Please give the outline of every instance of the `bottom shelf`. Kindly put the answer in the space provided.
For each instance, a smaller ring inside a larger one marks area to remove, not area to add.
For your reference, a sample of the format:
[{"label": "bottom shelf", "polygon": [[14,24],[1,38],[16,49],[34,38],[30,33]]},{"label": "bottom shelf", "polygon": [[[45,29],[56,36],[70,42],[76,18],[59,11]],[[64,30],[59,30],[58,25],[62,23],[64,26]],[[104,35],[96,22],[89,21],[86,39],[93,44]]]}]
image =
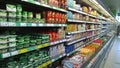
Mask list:
[{"label": "bottom shelf", "polygon": [[[106,51],[110,43],[114,38],[114,36],[109,36],[109,39],[106,35],[106,39],[103,38],[104,42],[101,44],[99,45],[94,43],[96,43],[96,42],[95,40],[93,44],[92,42],[94,41],[91,41],[92,44],[89,43],[89,45],[87,42],[87,46],[84,46],[84,47],[77,50],[76,52],[72,51],[71,53],[75,52],[73,53],[76,53],[66,59],[62,60],[64,61],[63,65],[67,67],[65,68],[70,68],[68,67],[72,68],[76,67],[77,68],[94,68],[91,66],[96,65],[95,62],[96,61],[97,61],[99,56],[102,55],[103,55],[105,49]],[[96,50],[96,46],[94,47],[94,45],[94,44],[100,46],[100,48],[99,46]],[[89,54],[86,56],[84,55]],[[91,51],[89,51],[90,48]],[[97,42],[99,42],[98,40]],[[92,47],[91,45],[92,45],[93,45]],[[95,51],[94,49],[95,47]],[[92,54],[91,52],[92,50]],[[95,68],[97,68],[96,66]]]}]

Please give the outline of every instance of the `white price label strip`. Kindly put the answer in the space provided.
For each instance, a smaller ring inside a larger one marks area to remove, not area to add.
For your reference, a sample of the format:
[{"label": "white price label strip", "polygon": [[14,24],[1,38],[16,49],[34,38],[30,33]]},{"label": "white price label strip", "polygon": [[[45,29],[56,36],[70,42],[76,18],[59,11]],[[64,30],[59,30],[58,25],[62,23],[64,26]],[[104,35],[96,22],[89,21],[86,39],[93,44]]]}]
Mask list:
[{"label": "white price label strip", "polygon": [[13,51],[15,52],[11,52],[12,57],[13,56],[18,54],[18,51]]},{"label": "white price label strip", "polygon": [[21,26],[26,26],[26,23],[21,23]]},{"label": "white price label strip", "polygon": [[9,25],[10,26],[16,26],[16,23],[14,23],[10,22]]},{"label": "white price label strip", "polygon": [[32,23],[32,26],[38,26],[34,23]]},{"label": "white price label strip", "polygon": [[2,22],[1,21],[0,26],[8,26],[8,23],[6,22]]},{"label": "white price label strip", "polygon": [[39,26],[44,26],[44,24],[39,24]]},{"label": "white price label strip", "polygon": [[52,62],[56,61],[54,60],[56,59],[52,59]]},{"label": "white price label strip", "polygon": [[10,53],[4,53],[3,55],[2,53],[2,58],[6,58],[10,56]]},{"label": "white price label strip", "polygon": [[62,55],[60,55],[59,58],[62,58]]}]

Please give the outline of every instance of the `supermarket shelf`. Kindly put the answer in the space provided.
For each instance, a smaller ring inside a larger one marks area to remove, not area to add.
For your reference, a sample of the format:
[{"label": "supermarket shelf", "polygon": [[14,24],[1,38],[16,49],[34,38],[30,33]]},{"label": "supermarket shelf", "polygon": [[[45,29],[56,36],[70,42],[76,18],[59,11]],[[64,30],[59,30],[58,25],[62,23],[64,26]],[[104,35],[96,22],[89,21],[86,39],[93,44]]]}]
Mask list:
[{"label": "supermarket shelf", "polygon": [[48,61],[36,67],[37,68],[43,68],[47,66],[53,62],[50,61]]},{"label": "supermarket shelf", "polygon": [[44,4],[34,1],[26,0],[21,0],[24,2],[28,3],[35,4],[39,6],[40,6],[51,9],[63,12],[67,12],[67,10],[59,8],[52,6]]},{"label": "supermarket shelf", "polygon": [[94,22],[87,21],[86,23],[91,24],[100,24],[102,23]]},{"label": "supermarket shelf", "polygon": [[1,22],[0,23],[0,27],[64,27],[68,25],[66,24],[47,24],[35,23],[28,23],[16,22],[3,22],[5,23]]},{"label": "supermarket shelf", "polygon": [[71,55],[77,51],[81,48],[82,48],[86,45],[81,45],[81,46],[67,54],[66,56],[70,56]]},{"label": "supermarket shelf", "polygon": [[54,62],[63,57],[67,55],[65,53],[51,60],[51,62]]},{"label": "supermarket shelf", "polygon": [[50,45],[55,45],[61,43],[66,42],[66,39],[61,39],[63,40],[59,40],[52,42],[50,42]]},{"label": "supermarket shelf", "polygon": [[89,30],[85,30],[88,31],[92,31],[96,29],[87,29]]},{"label": "supermarket shelf", "polygon": [[104,28],[109,28],[107,27],[101,27]]},{"label": "supermarket shelf", "polygon": [[82,38],[81,38],[77,40],[67,43],[67,45],[70,45],[80,41],[86,39],[86,37]]},{"label": "supermarket shelf", "polygon": [[82,23],[86,23],[86,21],[76,20],[68,19],[68,22],[73,22]]},{"label": "supermarket shelf", "polygon": [[86,37],[89,38],[94,36],[96,35],[91,35],[89,36]]},{"label": "supermarket shelf", "polygon": [[86,45],[87,45],[100,38],[100,37],[97,38],[89,42],[84,45],[82,45],[76,49],[67,54],[67,56],[69,56],[77,51],[81,48],[82,48]]},{"label": "supermarket shelf", "polygon": [[63,57],[67,55],[65,53],[61,55],[60,56],[53,59],[42,64],[36,67],[37,68],[43,68],[54,62]]},{"label": "supermarket shelf", "polygon": [[2,54],[0,54],[1,58],[5,58],[13,56],[20,54],[29,52],[35,50],[40,49],[46,47],[50,46],[49,45],[49,43],[47,43],[39,45],[26,48],[25,48],[11,52],[6,53]]},{"label": "supermarket shelf", "polygon": [[68,10],[76,12],[82,14],[87,15],[87,13],[77,10],[72,8],[68,8]]},{"label": "supermarket shelf", "polygon": [[83,33],[81,32],[86,32],[86,30],[82,30],[84,31],[78,31],[70,32],[66,33],[69,35],[72,34]]},{"label": "supermarket shelf", "polygon": [[106,48],[111,41],[114,37],[113,35],[111,38],[104,46],[98,53],[95,57],[93,57],[89,64],[88,63],[87,68],[90,68],[92,66],[99,56],[100,55],[103,53],[104,49],[106,49]]},{"label": "supermarket shelf", "polygon": [[98,18],[99,20],[99,17],[94,16],[90,14],[86,13],[82,11],[71,8],[68,8],[68,10],[76,12],[82,14],[87,15],[94,18]]},{"label": "supermarket shelf", "polygon": [[99,30],[103,28],[97,28],[94,30]]}]

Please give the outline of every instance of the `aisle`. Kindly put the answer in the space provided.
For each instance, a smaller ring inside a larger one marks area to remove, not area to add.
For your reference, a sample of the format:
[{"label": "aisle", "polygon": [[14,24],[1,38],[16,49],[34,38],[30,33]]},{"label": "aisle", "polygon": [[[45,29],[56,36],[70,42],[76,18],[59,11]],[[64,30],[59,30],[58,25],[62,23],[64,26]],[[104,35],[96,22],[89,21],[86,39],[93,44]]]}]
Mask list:
[{"label": "aisle", "polygon": [[120,38],[116,38],[115,43],[114,41],[113,47],[112,47],[107,59],[105,62],[104,68],[120,68]]}]

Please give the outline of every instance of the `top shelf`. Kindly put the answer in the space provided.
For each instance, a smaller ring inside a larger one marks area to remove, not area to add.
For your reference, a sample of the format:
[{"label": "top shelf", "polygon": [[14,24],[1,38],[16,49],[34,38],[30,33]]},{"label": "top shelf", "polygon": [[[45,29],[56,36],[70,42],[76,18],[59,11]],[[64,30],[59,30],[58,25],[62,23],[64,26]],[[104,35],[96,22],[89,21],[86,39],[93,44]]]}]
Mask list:
[{"label": "top shelf", "polygon": [[68,10],[72,11],[85,15],[95,18],[100,19],[107,20],[101,17],[97,17],[93,15],[86,13],[82,11],[71,8],[68,8]]},{"label": "top shelf", "polygon": [[40,3],[36,1],[23,0],[22,1],[22,2],[31,3],[31,4],[35,4],[39,6],[40,6],[51,9],[63,12],[65,12],[66,14],[67,10],[56,7],[45,4]]}]

